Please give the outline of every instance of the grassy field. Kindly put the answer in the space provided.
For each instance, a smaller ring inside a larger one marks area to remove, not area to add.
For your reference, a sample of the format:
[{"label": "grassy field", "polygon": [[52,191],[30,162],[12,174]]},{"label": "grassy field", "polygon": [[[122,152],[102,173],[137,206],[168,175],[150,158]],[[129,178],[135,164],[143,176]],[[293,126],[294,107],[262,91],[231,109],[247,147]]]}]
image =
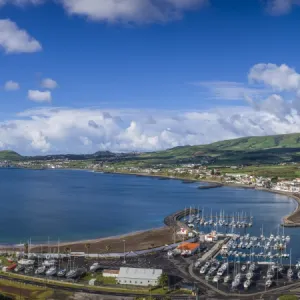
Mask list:
[{"label": "grassy field", "polygon": [[96,284],[103,284],[110,285],[117,284],[116,279],[111,277],[103,277],[102,274],[94,273],[96,274],[89,273],[89,274],[84,277],[83,277],[81,281],[86,282],[87,282],[92,279],[96,279]]},{"label": "grassy field", "polygon": [[0,291],[3,295],[13,298],[11,299],[23,300],[27,299],[34,300],[44,300],[51,299],[64,300],[73,294],[72,293],[59,291],[55,291],[51,289],[39,287],[32,285],[18,283],[10,280],[4,280],[0,279]]},{"label": "grassy field", "polygon": [[220,168],[221,173],[224,174],[229,173],[248,174],[256,176],[268,177],[275,178],[275,177],[287,179],[291,179],[295,178],[300,177],[300,169],[299,165],[285,165],[281,166],[273,165],[263,165],[261,166],[248,166],[241,168],[243,169],[238,169],[234,170],[230,168]]}]

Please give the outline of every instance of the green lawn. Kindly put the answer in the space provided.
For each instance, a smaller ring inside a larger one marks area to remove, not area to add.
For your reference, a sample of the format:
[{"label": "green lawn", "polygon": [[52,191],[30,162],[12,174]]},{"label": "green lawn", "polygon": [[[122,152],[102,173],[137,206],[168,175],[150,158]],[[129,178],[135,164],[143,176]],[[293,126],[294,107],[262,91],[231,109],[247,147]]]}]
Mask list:
[{"label": "green lawn", "polygon": [[283,295],[279,297],[279,300],[297,300],[300,298],[294,295]]}]

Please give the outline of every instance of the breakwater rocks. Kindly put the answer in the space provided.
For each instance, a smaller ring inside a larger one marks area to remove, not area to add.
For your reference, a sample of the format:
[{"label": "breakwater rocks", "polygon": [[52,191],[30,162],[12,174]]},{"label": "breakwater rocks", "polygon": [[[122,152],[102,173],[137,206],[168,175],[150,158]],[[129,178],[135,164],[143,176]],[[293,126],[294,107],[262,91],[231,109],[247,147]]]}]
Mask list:
[{"label": "breakwater rocks", "polygon": [[[186,210],[182,210],[165,217],[164,222],[165,225],[171,227],[178,226],[182,226],[183,224],[183,223],[179,221],[186,215]],[[196,214],[198,213],[198,209],[192,209],[191,212],[192,214]],[[200,210],[199,211],[200,213]]]},{"label": "breakwater rocks", "polygon": [[223,184],[217,183],[211,183],[211,184],[200,186],[199,185],[198,189],[209,189],[223,187]]}]

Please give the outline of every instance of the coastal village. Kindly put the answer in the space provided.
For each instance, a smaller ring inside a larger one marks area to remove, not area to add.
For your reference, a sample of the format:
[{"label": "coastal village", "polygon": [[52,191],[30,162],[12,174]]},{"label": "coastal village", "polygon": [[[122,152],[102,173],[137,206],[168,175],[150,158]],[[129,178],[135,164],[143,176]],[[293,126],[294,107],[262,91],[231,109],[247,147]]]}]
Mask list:
[{"label": "coastal village", "polygon": [[[173,178],[178,178],[201,181],[210,181],[226,185],[237,185],[249,187],[269,189],[280,192],[300,193],[300,178],[296,178],[289,180],[282,178],[274,178],[258,176],[242,172],[244,168],[236,166],[226,166],[226,169],[231,171],[224,173],[221,168],[211,168],[207,166],[192,164],[183,164],[179,166],[166,167],[163,165],[156,165],[147,168],[132,166],[115,166],[111,164],[102,163],[91,163],[78,167],[82,169],[92,170],[96,172],[121,173],[130,174],[136,174],[152,176],[163,176]],[[22,161],[18,162],[0,161],[0,167],[13,167],[35,169],[65,169],[72,168],[72,161],[67,159],[60,159],[62,160],[36,161]]]}]

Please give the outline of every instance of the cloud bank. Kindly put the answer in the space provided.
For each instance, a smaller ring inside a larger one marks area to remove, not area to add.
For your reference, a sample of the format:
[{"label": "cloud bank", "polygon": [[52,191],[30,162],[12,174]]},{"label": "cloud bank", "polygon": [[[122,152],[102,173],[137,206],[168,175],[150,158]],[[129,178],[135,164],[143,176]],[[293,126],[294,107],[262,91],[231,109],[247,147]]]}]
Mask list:
[{"label": "cloud bank", "polygon": [[[122,151],[147,151],[160,150],[177,146],[203,144],[221,140],[247,136],[254,136],[300,132],[300,74],[292,68],[284,64],[278,65],[267,63],[261,63],[253,66],[248,72],[248,83],[220,81],[193,83],[200,88],[208,88],[211,95],[214,99],[237,100],[243,100],[244,106],[221,106],[212,110],[203,111],[143,110],[108,110],[84,108],[80,109],[62,108],[41,108],[20,113],[14,119],[0,122],[0,149],[12,149],[26,154],[41,153],[90,153],[101,150]],[[30,90],[27,98],[40,102],[51,102],[51,91]]]},{"label": "cloud bank", "polygon": [[300,132],[300,117],[296,115],[288,115],[283,119],[264,111],[257,112],[251,108],[231,107],[207,111],[188,111],[184,112],[174,111],[127,110],[120,111],[116,110],[52,108],[43,108],[21,112],[15,119],[0,122],[0,149],[13,149],[25,154],[52,153],[91,153],[99,150],[126,151],[150,151],[164,149],[182,145],[193,145],[213,142],[219,140],[227,139],[250,135],[259,135]]}]

